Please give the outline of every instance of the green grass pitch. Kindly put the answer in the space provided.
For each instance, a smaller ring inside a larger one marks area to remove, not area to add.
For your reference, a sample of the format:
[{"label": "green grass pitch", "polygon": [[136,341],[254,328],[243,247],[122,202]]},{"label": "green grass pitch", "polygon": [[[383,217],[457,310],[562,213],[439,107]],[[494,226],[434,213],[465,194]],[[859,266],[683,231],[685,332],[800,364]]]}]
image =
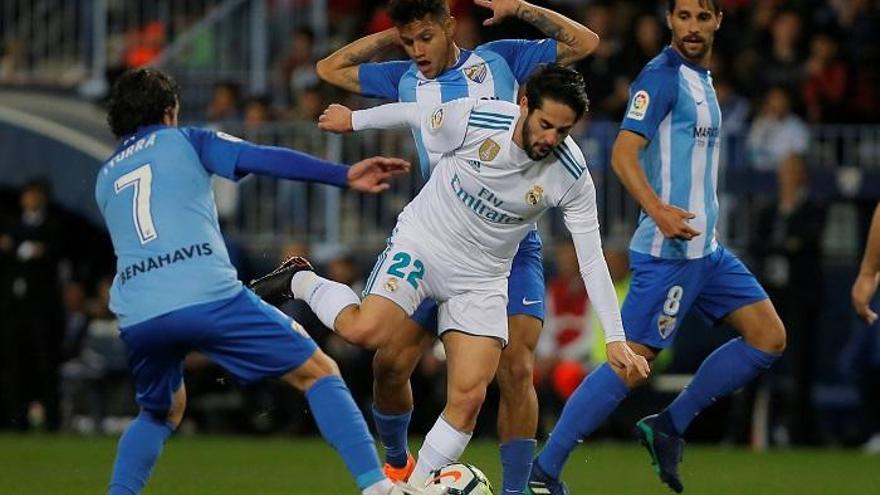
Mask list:
[{"label": "green grass pitch", "polygon": [[[287,495],[291,494],[316,495],[356,494],[357,490],[331,448],[317,439],[195,436],[174,438],[168,443],[145,493],[157,495]],[[821,450],[792,450],[757,454],[744,450],[705,446],[687,446],[682,472],[687,493],[722,495],[834,495],[880,494],[880,458],[867,456],[855,451]],[[105,493],[115,447],[115,439],[99,437],[9,436],[0,436],[0,495],[72,495]],[[564,474],[575,495],[667,494],[672,493],[659,483],[642,448],[632,444],[599,444],[582,445],[573,455]],[[496,486],[501,481],[496,443],[489,441],[474,441],[463,458],[483,469]]]}]

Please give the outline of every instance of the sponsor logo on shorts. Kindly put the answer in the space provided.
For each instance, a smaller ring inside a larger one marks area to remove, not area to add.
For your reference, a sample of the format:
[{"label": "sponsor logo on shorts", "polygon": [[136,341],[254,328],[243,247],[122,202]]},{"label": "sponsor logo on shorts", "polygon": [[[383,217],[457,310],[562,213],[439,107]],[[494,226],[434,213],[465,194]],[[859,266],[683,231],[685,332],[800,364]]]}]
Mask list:
[{"label": "sponsor logo on shorts", "polygon": [[525,306],[529,306],[539,304],[543,301],[541,299],[531,300],[530,300],[523,296],[522,303]]},{"label": "sponsor logo on shorts", "polygon": [[667,339],[675,328],[677,318],[672,316],[666,315],[661,315],[658,320],[658,330],[660,335],[662,339]]},{"label": "sponsor logo on shorts", "polygon": [[291,323],[291,327],[295,332],[300,334],[305,337],[310,338],[310,337],[303,326],[294,320],[292,320]]},{"label": "sponsor logo on shorts", "polygon": [[398,281],[397,279],[393,277],[389,277],[386,281],[384,285],[385,289],[389,292],[394,292],[397,290],[398,286]]}]

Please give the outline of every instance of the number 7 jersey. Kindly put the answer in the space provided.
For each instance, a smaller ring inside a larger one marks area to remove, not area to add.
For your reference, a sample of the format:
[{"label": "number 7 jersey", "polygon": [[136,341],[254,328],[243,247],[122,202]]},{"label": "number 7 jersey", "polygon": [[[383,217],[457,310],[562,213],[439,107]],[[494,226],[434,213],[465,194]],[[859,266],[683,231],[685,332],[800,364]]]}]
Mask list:
[{"label": "number 7 jersey", "polygon": [[117,271],[111,291],[110,309],[118,316],[123,328],[183,307],[233,297],[241,290],[242,286],[231,263],[220,231],[211,184],[211,174],[217,174],[236,181],[240,177],[234,172],[239,150],[235,137],[199,129],[150,126],[124,139],[114,155],[100,169],[96,182],[95,197],[112,239],[117,259]]}]

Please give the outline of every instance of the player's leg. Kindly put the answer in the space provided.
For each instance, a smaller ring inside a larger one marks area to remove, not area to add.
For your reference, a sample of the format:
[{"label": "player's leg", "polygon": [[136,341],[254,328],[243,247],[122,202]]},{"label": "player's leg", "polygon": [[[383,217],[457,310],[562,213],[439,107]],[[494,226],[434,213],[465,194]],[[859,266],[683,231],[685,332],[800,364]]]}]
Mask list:
[{"label": "player's leg", "polygon": [[181,347],[186,345],[185,337],[175,325],[177,311],[124,329],[121,334],[129,351],[129,362],[134,379],[141,412],[129,426],[119,440],[109,487],[109,495],[131,495],[140,493],[145,486],[167,440],[181,422],[186,404],[186,392],[183,384],[182,363],[185,353]]},{"label": "player's leg", "polygon": [[720,246],[714,253],[702,260],[705,283],[695,303],[696,308],[709,323],[728,322],[745,337],[733,339],[717,349],[705,359],[689,384],[661,414],[645,417],[637,423],[637,430],[653,459],[662,481],[678,492],[684,490],[676,468],[681,461],[684,442],[681,437],[691,422],[700,412],[718,399],[735,391],[769,368],[782,352],[785,342],[784,328],[766,294],[754,277],[738,258]]},{"label": "player's leg", "polygon": [[422,355],[432,344],[435,337],[424,328],[436,329],[436,318],[437,306],[433,300],[427,299],[421,304],[411,318],[406,320],[394,333],[393,337],[377,350],[373,362],[374,383],[373,388],[374,396],[373,413],[374,423],[385,451],[385,473],[390,479],[404,481],[409,478],[415,465],[415,461],[408,449],[408,427],[410,423],[413,407],[413,399],[410,378]]},{"label": "player's leg", "polygon": [[[785,328],[770,300],[764,294],[753,277],[743,265],[742,272],[735,272],[728,277],[726,295],[720,292],[706,294],[705,296],[720,295],[712,300],[721,302],[697,301],[707,318],[721,319],[740,333],[741,337],[732,339],[717,349],[704,360],[691,382],[661,415],[669,418],[677,433],[683,434],[691,422],[704,408],[745,385],[764,372],[778,359],[785,347]],[[752,301],[725,314],[731,304],[736,304],[730,300]],[[743,279],[739,284],[736,277]]]},{"label": "player's leg", "polygon": [[[669,346],[684,314],[695,299],[699,288],[698,281],[699,268],[682,261],[665,260],[638,253],[631,252],[632,283],[621,312],[630,347],[651,362],[660,350]],[[640,386],[645,380],[626,376],[621,369],[616,369],[607,362],[592,371],[580,384],[564,406],[563,411],[547,442],[535,460],[529,486],[545,488],[554,493],[567,493],[559,479],[567,459],[576,446],[600,426],[634,387]]]},{"label": "player's leg", "polygon": [[500,357],[502,345],[500,341],[493,337],[477,336],[455,331],[447,331],[442,336],[447,358],[447,403],[441,415],[427,435],[419,452],[417,464],[410,478],[411,482],[419,484],[426,480],[431,471],[458,459],[468,444],[474,429],[477,417],[485,397],[487,387],[494,377]]},{"label": "player's leg", "polygon": [[502,493],[523,493],[526,487],[536,444],[535,436],[538,422],[538,400],[534,385],[534,354],[543,324],[545,289],[540,239],[536,231],[532,231],[520,244],[518,251],[513,260],[508,281],[508,315],[509,343],[502,352],[497,373],[497,381],[500,392],[499,409],[497,421],[499,437],[501,441],[500,453],[503,470]]},{"label": "player's leg", "polygon": [[499,409],[497,421],[499,437],[501,441],[500,454],[503,471],[502,484],[502,493],[522,493],[526,486],[536,445],[535,437],[538,419],[538,400],[534,385],[534,353],[542,327],[542,321],[532,316],[520,314],[508,317],[509,331],[509,344],[502,352],[497,373],[497,381],[500,392]]}]

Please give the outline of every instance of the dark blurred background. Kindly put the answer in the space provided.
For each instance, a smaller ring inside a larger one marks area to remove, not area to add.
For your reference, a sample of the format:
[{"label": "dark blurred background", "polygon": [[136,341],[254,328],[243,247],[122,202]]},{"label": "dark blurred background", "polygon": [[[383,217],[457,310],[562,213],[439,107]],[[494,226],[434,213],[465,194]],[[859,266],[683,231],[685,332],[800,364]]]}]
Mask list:
[{"label": "dark blurred background", "polygon": [[[136,411],[117,325],[106,304],[116,262],[93,200],[94,176],[115,145],[103,121],[101,102],[114,78],[127,69],[150,63],[170,72],[182,84],[182,121],[209,126],[261,143],[285,145],[345,163],[378,153],[416,158],[408,132],[384,132],[341,137],[322,134],[313,123],[326,105],[336,100],[357,107],[380,103],[338,92],[318,81],[313,64],[330,51],[362,35],[391,27],[382,2],[358,0],[29,0],[0,0],[0,429],[118,433]],[[721,0],[725,19],[716,40],[712,73],[723,111],[720,238],[746,260],[765,286],[788,327],[790,343],[785,357],[757,384],[715,404],[689,431],[691,439],[749,444],[757,449],[795,444],[856,446],[880,454],[880,340],[877,329],[860,324],[849,306],[849,294],[873,209],[880,197],[880,8],[878,0]],[[329,277],[359,288],[400,209],[422,185],[416,176],[399,181],[388,195],[367,197],[331,188],[250,177],[237,186],[217,180],[215,193],[230,252],[243,280],[263,272],[289,253],[309,255]],[[621,300],[628,288],[627,243],[639,211],[609,170],[610,147],[627,104],[629,82],[668,42],[664,1],[569,0],[537,3],[560,11],[594,29],[603,40],[595,53],[578,65],[588,83],[592,112],[574,133],[587,156],[598,190],[607,257]],[[603,337],[579,276],[573,249],[559,217],[542,222],[550,310],[540,348],[535,380],[540,389],[543,433],[549,431],[566,398],[589,369],[604,359]],[[271,383],[242,389],[202,356],[192,354],[186,362],[189,405],[183,431],[312,434],[315,430],[302,399]],[[609,437],[626,437],[634,419],[673,398],[711,349],[731,336],[727,328],[708,328],[697,319],[687,321],[673,349],[659,361],[652,385],[631,396],[602,432]],[[285,307],[339,363],[359,404],[367,411],[371,400],[370,355],[337,339],[300,303]],[[515,19],[483,29],[486,13],[466,0],[452,0],[459,45],[468,48],[493,39],[542,35]],[[416,397],[415,434],[426,430],[444,402],[444,360],[440,350],[425,356],[412,382]],[[496,401],[490,396],[480,420],[479,434],[493,435]]]}]

